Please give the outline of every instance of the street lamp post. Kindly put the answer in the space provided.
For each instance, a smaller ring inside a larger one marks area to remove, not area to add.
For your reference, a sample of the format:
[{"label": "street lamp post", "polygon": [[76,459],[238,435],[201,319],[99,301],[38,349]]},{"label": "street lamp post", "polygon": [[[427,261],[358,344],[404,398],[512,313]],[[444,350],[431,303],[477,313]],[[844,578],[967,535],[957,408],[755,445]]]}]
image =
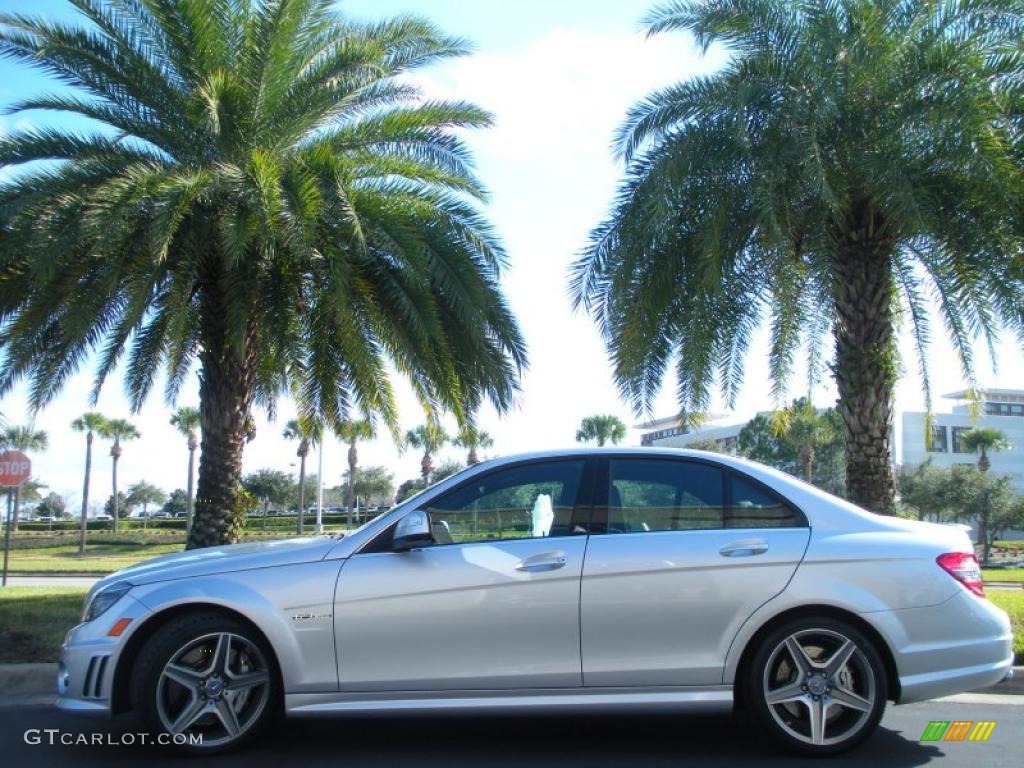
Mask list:
[{"label": "street lamp post", "polygon": [[323,528],[322,516],[323,508],[323,443],[322,439],[318,449],[318,477],[317,500],[317,510],[315,530],[316,534],[323,534]]}]

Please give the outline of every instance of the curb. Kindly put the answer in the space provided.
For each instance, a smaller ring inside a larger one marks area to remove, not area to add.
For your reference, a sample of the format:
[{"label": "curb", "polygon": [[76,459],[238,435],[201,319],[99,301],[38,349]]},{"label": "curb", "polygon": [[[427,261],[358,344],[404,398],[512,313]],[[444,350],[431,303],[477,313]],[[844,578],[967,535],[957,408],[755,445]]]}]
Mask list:
[{"label": "curb", "polygon": [[[0,706],[19,706],[52,703],[56,696],[57,663],[22,663],[20,664],[0,664]],[[970,692],[974,694],[1024,696],[1024,666],[1014,666],[1014,677],[993,686]]]},{"label": "curb", "polygon": [[0,706],[20,706],[52,703],[56,696],[56,682],[58,665],[54,663],[21,663],[17,664],[0,664]]},{"label": "curb", "polygon": [[1013,677],[990,687],[976,690],[972,693],[997,694],[1024,695],[1024,666],[1013,666]]}]

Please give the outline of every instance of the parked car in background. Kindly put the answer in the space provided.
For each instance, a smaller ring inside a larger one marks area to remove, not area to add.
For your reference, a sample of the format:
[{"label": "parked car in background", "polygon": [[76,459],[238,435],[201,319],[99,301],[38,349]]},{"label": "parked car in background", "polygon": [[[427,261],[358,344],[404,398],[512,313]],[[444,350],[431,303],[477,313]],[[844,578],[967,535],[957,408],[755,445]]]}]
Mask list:
[{"label": "parked car in background", "polygon": [[206,753],[237,747],[259,732],[280,708],[292,716],[339,716],[378,712],[585,711],[639,708],[711,713],[742,706],[779,744],[800,753],[825,757],[854,747],[873,733],[888,701],[905,704],[997,683],[1009,673],[1013,659],[1009,617],[986,600],[973,547],[962,531],[948,526],[874,515],[776,470],[734,457],[668,449],[594,449],[532,454],[487,461],[462,471],[346,535],[194,550],[139,564],[100,580],[87,595],[82,623],[70,631],[61,652],[58,707],[103,715],[136,709],[151,732],[186,735],[179,752]]}]

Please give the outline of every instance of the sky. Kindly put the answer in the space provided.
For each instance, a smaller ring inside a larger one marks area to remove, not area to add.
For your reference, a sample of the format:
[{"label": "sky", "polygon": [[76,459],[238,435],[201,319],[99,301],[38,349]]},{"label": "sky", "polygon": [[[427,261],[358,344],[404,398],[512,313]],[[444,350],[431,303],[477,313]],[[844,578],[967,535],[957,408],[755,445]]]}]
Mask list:
[{"label": "sky", "polygon": [[[593,413],[614,413],[632,427],[642,421],[618,396],[604,348],[593,321],[570,309],[567,270],[608,208],[622,171],[610,152],[610,140],[630,105],[652,90],[694,75],[713,71],[725,61],[721,50],[702,57],[688,36],[676,33],[646,39],[640,23],[650,3],[615,0],[420,0],[348,0],[339,4],[340,11],[368,21],[413,12],[474,43],[473,54],[415,74],[425,96],[467,98],[494,113],[495,127],[469,136],[479,174],[492,193],[486,211],[503,239],[511,263],[501,282],[528,344],[530,361],[516,409],[500,419],[489,407],[480,413],[480,425],[496,440],[485,456],[572,445],[580,418]],[[187,457],[184,439],[169,425],[170,408],[162,401],[160,385],[140,413],[131,415],[117,375],[109,379],[96,408],[107,416],[132,418],[142,438],[125,446],[118,472],[122,488],[143,478],[167,490],[184,486]],[[49,432],[50,450],[33,457],[35,476],[79,509],[85,438],[69,429],[72,420],[88,409],[92,366],[86,364],[56,401],[34,417],[35,426]],[[257,437],[245,450],[245,471],[268,467],[298,474],[294,446],[280,437],[285,421],[294,415],[294,404],[282,399],[276,423],[257,413]],[[717,398],[712,410],[738,422],[775,405],[767,386],[767,333],[759,331],[747,362],[745,383],[732,410]],[[983,342],[977,344],[976,373],[981,386],[1016,387],[1024,380],[1024,356],[1010,335],[997,346],[998,370],[994,371]],[[936,322],[928,358],[936,395],[965,387],[958,360]],[[360,463],[388,465],[399,481],[417,476],[420,457],[415,451],[400,453],[387,437],[360,446]],[[0,62],[0,107],[48,88],[41,75],[8,62]],[[920,410],[924,403],[913,345],[904,326],[899,338],[906,371],[897,389],[897,409]],[[68,5],[58,0],[0,0],[0,9],[72,18]],[[328,440],[323,455],[325,484],[338,484],[345,467],[346,447]],[[92,497],[100,504],[109,492],[110,459],[102,442],[94,460]],[[29,422],[24,385],[0,400],[0,411],[10,424]],[[423,414],[407,385],[398,386],[403,429],[422,422]],[[55,119],[36,112],[25,116],[0,116],[0,133]],[[671,377],[656,401],[653,416],[670,416],[677,411]],[[829,380],[811,390],[816,405],[832,405],[837,395]],[[807,394],[805,376],[798,366],[788,395]],[[443,448],[434,462],[464,458],[459,448]],[[197,404],[195,380],[183,392],[179,404]],[[631,427],[626,443],[639,444],[640,431]],[[309,471],[316,471],[318,457],[313,453]],[[936,411],[949,408],[936,398]]]}]

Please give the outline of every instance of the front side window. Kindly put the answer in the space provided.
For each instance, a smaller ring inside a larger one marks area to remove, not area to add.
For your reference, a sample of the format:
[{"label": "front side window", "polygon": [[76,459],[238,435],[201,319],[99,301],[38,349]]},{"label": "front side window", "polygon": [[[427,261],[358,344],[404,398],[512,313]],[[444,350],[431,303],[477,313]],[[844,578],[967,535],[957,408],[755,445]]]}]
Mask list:
[{"label": "front side window", "polygon": [[531,463],[498,470],[477,478],[422,506],[430,515],[435,542],[440,545],[581,534],[586,532],[586,527],[575,513],[585,461],[581,459]]}]

